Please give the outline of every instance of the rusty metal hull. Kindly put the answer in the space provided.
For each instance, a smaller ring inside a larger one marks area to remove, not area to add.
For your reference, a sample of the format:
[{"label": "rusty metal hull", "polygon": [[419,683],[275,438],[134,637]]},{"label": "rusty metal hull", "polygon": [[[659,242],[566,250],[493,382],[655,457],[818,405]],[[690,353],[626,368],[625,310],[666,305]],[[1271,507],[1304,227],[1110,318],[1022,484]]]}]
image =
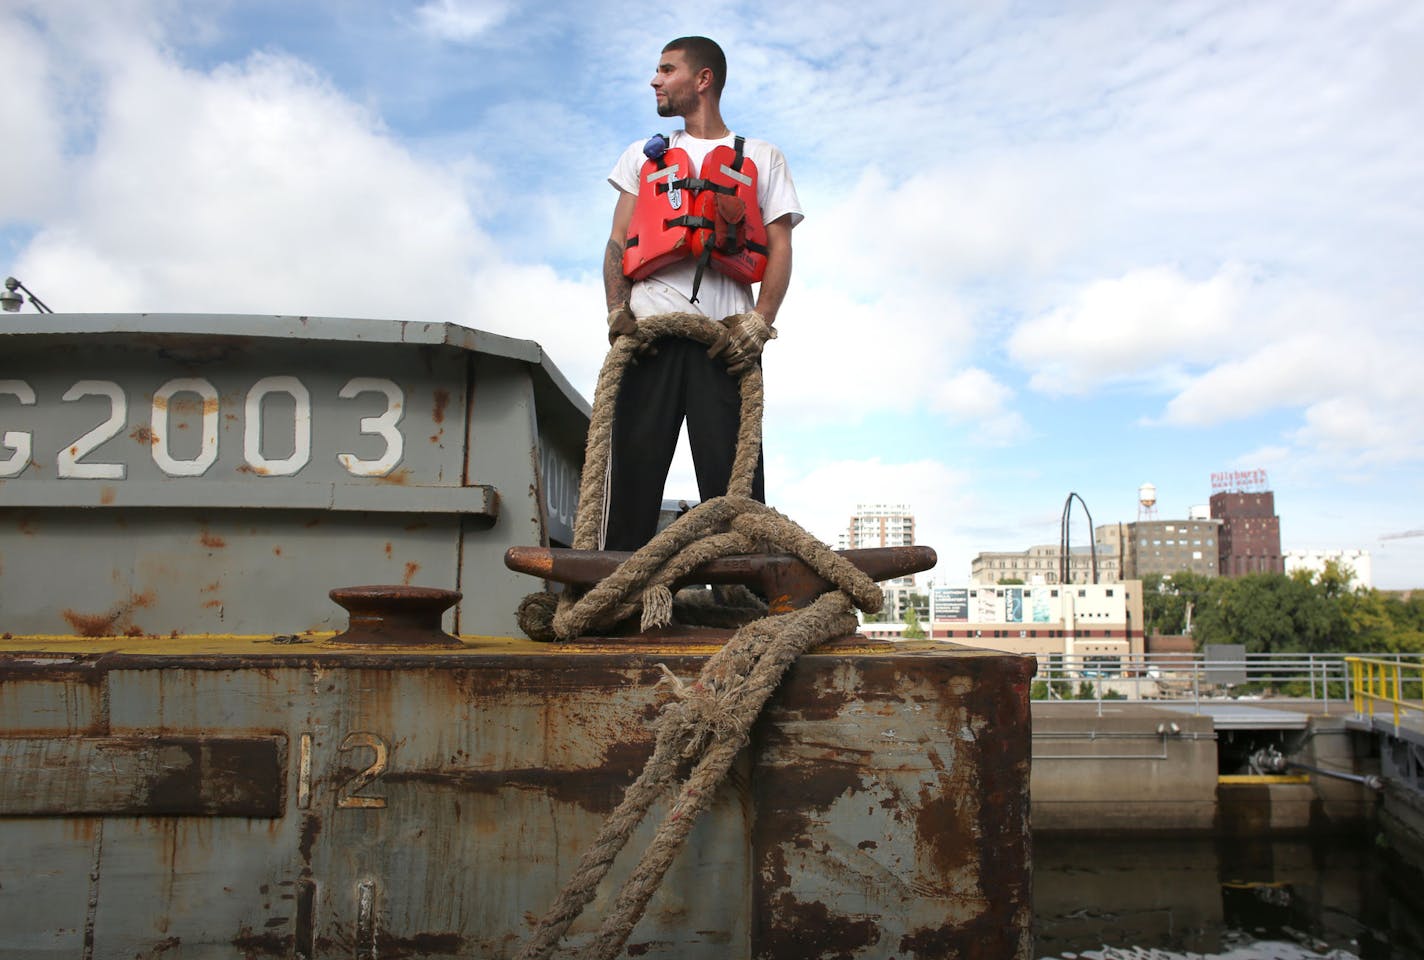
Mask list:
[{"label": "rusty metal hull", "polygon": [[[650,725],[661,703],[659,662],[683,678],[695,675],[718,637],[705,631],[697,637],[548,646],[513,640],[469,641],[459,650],[385,652],[246,641],[185,641],[180,652],[154,643],[3,642],[0,657],[0,957],[507,957],[515,953],[651,750]],[[682,958],[1026,958],[1030,957],[1029,720],[1027,689],[1032,660],[941,644],[876,644],[847,638],[797,662],[628,943],[627,956]],[[650,820],[636,836],[568,942],[584,944],[654,827]]]}]

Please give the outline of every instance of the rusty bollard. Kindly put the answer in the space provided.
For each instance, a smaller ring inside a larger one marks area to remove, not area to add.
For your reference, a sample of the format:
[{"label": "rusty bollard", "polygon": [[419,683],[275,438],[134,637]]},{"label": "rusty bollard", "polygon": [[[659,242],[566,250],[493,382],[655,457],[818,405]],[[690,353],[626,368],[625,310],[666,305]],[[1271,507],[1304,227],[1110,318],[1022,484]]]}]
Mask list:
[{"label": "rusty bollard", "polygon": [[437,588],[397,585],[376,585],[331,589],[329,597],[350,614],[347,629],[328,640],[329,644],[395,647],[462,647],[461,640],[442,631],[441,620],[444,612],[463,597],[461,592]]}]

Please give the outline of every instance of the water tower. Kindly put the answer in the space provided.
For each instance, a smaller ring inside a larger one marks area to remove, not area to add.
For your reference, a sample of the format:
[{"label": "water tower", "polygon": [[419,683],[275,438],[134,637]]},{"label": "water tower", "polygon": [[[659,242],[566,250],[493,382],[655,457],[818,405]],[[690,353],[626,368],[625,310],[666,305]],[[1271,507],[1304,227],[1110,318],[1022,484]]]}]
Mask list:
[{"label": "water tower", "polygon": [[1156,507],[1157,495],[1155,484],[1145,483],[1140,486],[1138,493],[1138,508],[1137,521],[1143,521],[1156,520],[1158,516]]}]

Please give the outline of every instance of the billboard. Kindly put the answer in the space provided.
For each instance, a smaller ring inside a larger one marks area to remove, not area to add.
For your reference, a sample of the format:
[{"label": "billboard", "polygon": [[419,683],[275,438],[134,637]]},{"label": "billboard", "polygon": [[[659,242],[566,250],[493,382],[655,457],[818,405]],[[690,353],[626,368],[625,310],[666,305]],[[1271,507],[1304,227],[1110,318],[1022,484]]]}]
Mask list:
[{"label": "billboard", "polygon": [[984,623],[1001,622],[1003,605],[1000,597],[993,588],[981,588],[977,592],[974,614],[975,622]]},{"label": "billboard", "polygon": [[1050,623],[1050,593],[1048,588],[1040,587],[1032,591],[1032,623]]},{"label": "billboard", "polygon": [[932,604],[934,622],[948,622],[953,621],[964,622],[968,621],[968,588],[936,588],[933,592]]},{"label": "billboard", "polygon": [[1009,587],[1004,590],[1005,614],[1005,622],[1018,623],[1024,622],[1023,589],[1019,587]]}]

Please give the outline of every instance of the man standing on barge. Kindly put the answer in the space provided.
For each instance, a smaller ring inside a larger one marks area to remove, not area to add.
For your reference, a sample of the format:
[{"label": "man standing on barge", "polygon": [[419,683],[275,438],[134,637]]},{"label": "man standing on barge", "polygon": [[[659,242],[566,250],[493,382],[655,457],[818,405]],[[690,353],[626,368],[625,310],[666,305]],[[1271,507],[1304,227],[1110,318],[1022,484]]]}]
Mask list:
[{"label": "man standing on barge", "polygon": [[[607,179],[619,192],[603,268],[610,341],[635,331],[634,320],[673,312],[702,313],[729,326],[730,346],[714,359],[703,344],[683,338],[661,338],[625,373],[615,411],[604,548],[632,551],[646,544],[655,531],[667,474],[685,416],[700,495],[705,500],[725,494],[734,460],[740,408],[737,372],[759,359],[789,284],[792,264],[791,232],[804,217],[783,153],[768,142],[734,135],[720,115],[720,97],[726,78],[726,58],[718,44],[704,37],[683,37],[665,45],[652,81],[659,116],[684,118],[684,127],[665,138],[634,142],[625,150]],[[703,238],[717,237],[717,253],[693,254],[687,240],[701,227]],[[763,463],[758,460],[752,496],[764,501]],[[751,242],[722,245],[724,236]],[[761,282],[754,300],[750,283]]]}]

